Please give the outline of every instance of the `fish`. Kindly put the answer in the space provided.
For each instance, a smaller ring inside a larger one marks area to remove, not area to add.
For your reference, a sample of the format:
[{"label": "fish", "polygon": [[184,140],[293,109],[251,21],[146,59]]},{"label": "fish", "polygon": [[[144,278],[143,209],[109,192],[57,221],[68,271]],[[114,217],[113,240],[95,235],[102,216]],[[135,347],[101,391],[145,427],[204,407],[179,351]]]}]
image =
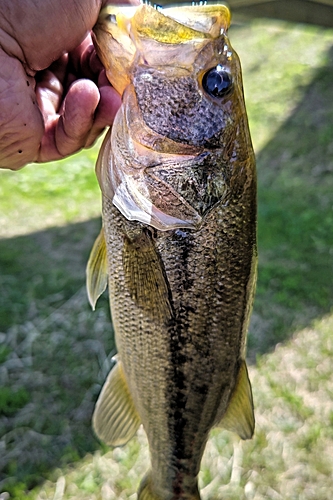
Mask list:
[{"label": "fish", "polygon": [[143,4],[139,6],[108,6],[102,10],[94,29],[94,44],[110,82],[122,97],[122,104],[103,142],[96,165],[96,172],[102,195],[102,229],[92,249],[87,266],[87,291],[92,308],[108,285],[117,356],[98,398],[93,415],[93,427],[98,439],[113,447],[124,445],[133,437],[142,423],[148,439],[151,467],[141,482],[138,491],[138,500],[199,500],[198,476],[202,457],[211,428],[220,427],[236,433],[243,439],[251,439],[255,425],[252,391],[246,364],[246,338],[255,290],[257,261],[256,196],[256,168],[244,99],[240,61],[228,38],[230,15],[228,8],[221,4],[156,8]]}]

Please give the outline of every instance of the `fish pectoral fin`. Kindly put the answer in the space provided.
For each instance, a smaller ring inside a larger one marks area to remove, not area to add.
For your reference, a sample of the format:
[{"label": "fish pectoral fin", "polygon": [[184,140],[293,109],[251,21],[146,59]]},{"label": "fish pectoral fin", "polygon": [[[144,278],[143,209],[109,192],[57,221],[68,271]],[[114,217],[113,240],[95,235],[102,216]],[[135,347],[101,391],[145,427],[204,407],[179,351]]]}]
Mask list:
[{"label": "fish pectoral fin", "polygon": [[220,425],[226,429],[237,433],[241,439],[251,439],[254,433],[255,421],[251,385],[249,380],[246,362],[242,361],[239,370],[236,384],[230,399],[228,407],[220,423]]},{"label": "fish pectoral fin", "polygon": [[125,275],[125,284],[135,304],[142,309],[155,321],[160,321],[165,322],[169,321],[173,314],[172,306],[169,299],[170,295],[168,281],[164,271],[163,264],[158,254],[152,238],[147,232],[143,231],[135,240],[131,241],[127,238],[125,238],[123,250],[123,260]]},{"label": "fish pectoral fin", "polygon": [[107,254],[104,230],[102,228],[93,245],[87,265],[86,272],[86,286],[89,302],[93,310],[95,310],[96,303],[101,294],[104,292],[107,286],[108,273],[107,268]]},{"label": "fish pectoral fin", "polygon": [[121,362],[117,362],[108,376],[97,401],[92,420],[93,424],[93,429],[100,440],[113,447],[125,445],[134,435],[140,426],[140,418],[137,412],[126,381]]}]

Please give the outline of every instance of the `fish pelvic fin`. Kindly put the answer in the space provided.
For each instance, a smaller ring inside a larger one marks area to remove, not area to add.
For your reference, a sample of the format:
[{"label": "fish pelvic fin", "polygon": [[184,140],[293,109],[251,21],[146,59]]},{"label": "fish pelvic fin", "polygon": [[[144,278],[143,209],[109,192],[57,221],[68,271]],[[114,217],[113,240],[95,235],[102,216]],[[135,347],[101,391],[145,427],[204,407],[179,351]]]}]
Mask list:
[{"label": "fish pelvic fin", "polygon": [[242,360],[237,377],[236,384],[230,399],[228,407],[220,423],[221,426],[230,431],[236,432],[242,440],[251,439],[254,433],[255,423],[253,403],[252,391],[247,369],[246,362]]},{"label": "fish pelvic fin", "polygon": [[119,361],[112,369],[108,376],[97,401],[92,420],[94,430],[97,436],[100,440],[113,447],[125,445],[136,433],[140,425],[140,418],[137,412],[125,378],[122,363]]},{"label": "fish pelvic fin", "polygon": [[138,492],[138,500],[165,500],[165,498],[184,500],[201,500],[198,488],[196,486],[196,492],[192,493],[183,492],[175,493],[170,492],[168,496],[165,495],[161,496],[154,492],[152,477],[152,473],[148,472],[144,477],[140,485]]},{"label": "fish pelvic fin", "polygon": [[103,227],[93,245],[87,265],[86,272],[86,288],[89,302],[93,310],[95,310],[96,303],[101,294],[104,292],[107,286],[108,275],[107,264],[107,252],[104,232]]}]

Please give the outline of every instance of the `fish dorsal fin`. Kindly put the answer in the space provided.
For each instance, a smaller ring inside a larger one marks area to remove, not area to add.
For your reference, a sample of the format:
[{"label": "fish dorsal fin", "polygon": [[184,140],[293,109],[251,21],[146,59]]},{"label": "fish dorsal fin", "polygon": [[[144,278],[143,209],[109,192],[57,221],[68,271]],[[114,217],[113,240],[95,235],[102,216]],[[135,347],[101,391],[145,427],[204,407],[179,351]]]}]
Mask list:
[{"label": "fish dorsal fin", "polygon": [[103,227],[93,245],[87,265],[86,272],[86,285],[89,302],[93,310],[95,310],[96,303],[101,294],[104,292],[107,286],[108,273],[107,268],[107,252]]},{"label": "fish dorsal fin", "polygon": [[96,404],[93,416],[93,429],[100,440],[111,446],[120,446],[124,445],[134,436],[140,425],[140,418],[137,412],[126,381],[121,362],[117,362],[111,371],[107,378]]},{"label": "fish dorsal fin", "polygon": [[235,387],[231,396],[227,410],[219,424],[226,429],[235,432],[243,439],[251,439],[253,435],[255,424],[252,393],[251,386],[248,376],[247,366],[245,361],[241,362]]}]

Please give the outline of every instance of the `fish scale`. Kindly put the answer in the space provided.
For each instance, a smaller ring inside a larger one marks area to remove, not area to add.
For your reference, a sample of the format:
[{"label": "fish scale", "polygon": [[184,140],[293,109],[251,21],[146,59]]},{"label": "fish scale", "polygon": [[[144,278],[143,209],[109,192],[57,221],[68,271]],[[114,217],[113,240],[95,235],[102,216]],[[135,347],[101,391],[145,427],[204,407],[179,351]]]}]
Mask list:
[{"label": "fish scale", "polygon": [[[197,481],[201,460],[211,428],[216,424],[238,433],[242,439],[250,439],[254,430],[252,394],[245,361],[246,335],[253,299],[256,275],[256,183],[254,158],[244,105],[239,61],[226,36],[230,16],[226,7],[219,5],[156,10],[144,5],[134,8],[106,7],[95,28],[96,46],[111,82],[123,95],[123,104],[101,148],[96,170],[103,196],[103,228],[92,251],[87,268],[88,294],[93,305],[105,287],[107,267],[111,311],[118,353],[116,364],[109,374],[95,408],[93,423],[96,434],[111,446],[123,445],[133,436],[141,422],[147,434],[151,459],[151,469],[142,481],[138,493],[139,500],[200,500]],[[203,75],[209,72],[227,71],[231,88],[217,97],[204,85]],[[167,68],[163,77],[163,57]]]},{"label": "fish scale", "polygon": [[[196,90],[198,83],[194,83],[192,78],[188,77],[169,79],[165,75],[162,79],[161,70],[152,75],[153,81],[148,81],[138,76],[134,79],[134,84],[139,96],[138,102],[140,110],[142,111],[145,122],[158,133],[163,134],[177,141],[188,142],[192,144],[199,145],[205,144],[213,141],[215,135],[221,127],[227,128],[231,120],[229,116],[223,116],[209,99],[203,99],[195,98],[198,94]],[[157,96],[161,95],[161,92],[166,93],[167,97],[165,105],[162,109],[158,104]],[[198,115],[201,117],[201,124],[196,123]],[[182,97],[178,102],[175,100],[177,95]],[[186,121],[184,118],[184,109],[186,109]]]},{"label": "fish scale", "polygon": [[[127,222],[106,199],[104,222],[109,263],[111,307],[118,349],[122,354],[122,362],[128,377],[130,389],[133,395],[140,394],[143,407],[139,412],[143,421],[147,422],[146,427],[153,458],[156,453],[156,467],[160,472],[167,464],[161,462],[165,456],[171,456],[181,450],[185,457],[176,457],[183,462],[188,454],[191,458],[191,476],[196,477],[199,469],[203,447],[217,414],[216,406],[224,399],[226,405],[235,380],[235,368],[234,350],[241,351],[244,308],[247,300],[244,284],[251,272],[251,259],[239,266],[226,266],[219,258],[218,253],[226,254],[225,250],[219,248],[215,256],[208,259],[198,251],[202,243],[196,234],[196,244],[188,244],[192,236],[182,236],[180,245],[178,232],[159,235],[155,244],[163,262],[169,283],[175,283],[171,290],[177,323],[176,333],[170,326],[167,333],[148,317],[142,317],[138,320],[141,311],[135,306],[126,290],[121,253],[125,227],[136,228],[141,225]],[[200,232],[205,246],[211,237],[212,242],[223,237],[223,233],[228,233],[228,228],[224,226],[217,235],[203,227]],[[186,401],[188,414],[197,416],[190,427],[187,420],[181,426],[179,416]],[[202,275],[205,288],[212,291],[203,295],[196,285],[200,281],[197,274]],[[239,296],[239,288],[243,289],[243,307],[233,299]],[[195,285],[185,292],[184,282],[190,279]],[[232,254],[228,253],[229,259],[239,259],[236,248]],[[184,441],[190,445],[191,453],[185,448],[177,446]],[[243,224],[239,215],[232,217],[226,213],[233,226],[233,218]],[[172,471],[167,471],[163,482],[169,483]],[[254,245],[254,235],[249,234],[248,246]],[[166,370],[171,355],[173,360],[170,371]],[[241,275],[238,280],[229,278],[237,272]],[[174,412],[165,413],[168,407],[176,408]],[[231,350],[232,356],[228,356],[225,345]],[[165,436],[160,436],[163,430],[169,429]],[[217,312],[216,316],[210,313],[211,308]],[[158,473],[153,468],[153,476],[158,477]],[[223,414],[226,409],[220,408],[219,413]],[[214,218],[219,218],[219,214],[214,212]],[[109,219],[112,211],[115,219]],[[184,380],[188,381],[184,391]],[[244,238],[239,227],[238,233]],[[208,221],[209,227],[215,227]],[[228,247],[228,240],[223,244]],[[215,367],[211,372],[208,367]],[[226,353],[222,358],[220,352]],[[213,352],[210,343],[215,347]],[[121,332],[120,338],[116,332]]]}]

